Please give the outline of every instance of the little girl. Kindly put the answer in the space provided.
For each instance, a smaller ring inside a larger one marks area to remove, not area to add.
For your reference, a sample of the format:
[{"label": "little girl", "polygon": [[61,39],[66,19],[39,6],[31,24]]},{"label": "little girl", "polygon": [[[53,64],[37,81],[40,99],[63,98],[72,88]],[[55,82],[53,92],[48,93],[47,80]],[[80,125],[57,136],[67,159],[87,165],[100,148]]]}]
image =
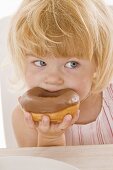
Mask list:
[{"label": "little girl", "polygon": [[109,144],[113,143],[113,85],[111,82],[113,74],[113,17],[112,12],[102,0],[33,0],[23,0],[22,4],[15,16],[14,16],[9,36],[12,59],[17,69],[17,73],[18,79],[22,79],[28,89],[30,89],[37,86],[53,92],[56,91],[67,88],[73,89],[80,97],[80,112],[72,118],[70,114],[66,115],[61,123],[57,124],[50,123],[49,117],[44,115],[41,122],[34,122],[30,113],[22,111],[19,105],[15,107],[12,117],[14,132],[19,146],[45,146],[76,145],[99,144]]}]

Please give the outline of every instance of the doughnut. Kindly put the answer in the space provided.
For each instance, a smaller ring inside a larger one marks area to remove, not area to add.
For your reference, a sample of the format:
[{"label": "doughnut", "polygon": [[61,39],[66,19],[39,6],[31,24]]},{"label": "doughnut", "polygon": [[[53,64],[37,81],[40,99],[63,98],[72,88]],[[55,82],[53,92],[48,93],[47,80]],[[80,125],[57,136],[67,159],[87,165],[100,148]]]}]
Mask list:
[{"label": "doughnut", "polygon": [[18,99],[22,109],[25,111],[30,112],[34,121],[39,121],[41,120],[43,115],[45,114],[45,115],[49,116],[51,122],[58,123],[60,123],[63,119],[65,115],[69,114],[73,115],[72,116],[76,114],[78,109],[79,109],[79,97],[76,92],[71,89],[63,89],[58,91],[52,92],[46,90],[39,87],[35,87],[31,89],[30,89],[27,91],[21,96]]}]

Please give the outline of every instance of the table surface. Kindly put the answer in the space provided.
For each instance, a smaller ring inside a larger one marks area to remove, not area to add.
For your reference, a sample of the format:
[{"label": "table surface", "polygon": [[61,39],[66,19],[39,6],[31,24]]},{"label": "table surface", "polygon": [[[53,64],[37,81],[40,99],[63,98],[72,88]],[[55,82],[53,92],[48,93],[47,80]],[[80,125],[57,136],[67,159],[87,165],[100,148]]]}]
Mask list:
[{"label": "table surface", "polygon": [[0,157],[5,156],[28,156],[45,157],[50,158],[62,161],[68,163],[77,167],[81,170],[113,170],[113,144],[109,144],[111,145],[94,145],[76,146],[69,146],[51,147],[34,147],[28,148],[30,147],[22,148],[9,148],[11,149],[5,148],[0,148]]}]

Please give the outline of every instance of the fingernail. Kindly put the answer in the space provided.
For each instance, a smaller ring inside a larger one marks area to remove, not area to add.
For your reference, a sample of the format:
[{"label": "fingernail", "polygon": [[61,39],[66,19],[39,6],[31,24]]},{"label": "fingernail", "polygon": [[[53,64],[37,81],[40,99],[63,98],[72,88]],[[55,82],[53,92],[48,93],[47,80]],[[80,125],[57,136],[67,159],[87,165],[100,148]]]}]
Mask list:
[{"label": "fingernail", "polygon": [[72,116],[70,115],[66,115],[65,119],[66,121],[70,121],[72,118]]},{"label": "fingernail", "polygon": [[47,123],[48,121],[48,117],[47,116],[43,116],[42,121],[43,123]]}]

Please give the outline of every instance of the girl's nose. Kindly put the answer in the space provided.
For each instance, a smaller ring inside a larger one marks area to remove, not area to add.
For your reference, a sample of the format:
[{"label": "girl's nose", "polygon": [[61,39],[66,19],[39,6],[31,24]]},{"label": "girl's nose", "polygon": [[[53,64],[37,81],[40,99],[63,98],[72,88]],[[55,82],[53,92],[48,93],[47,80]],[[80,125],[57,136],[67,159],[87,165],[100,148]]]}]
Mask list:
[{"label": "girl's nose", "polygon": [[64,80],[60,74],[57,74],[52,73],[48,74],[45,78],[45,83],[49,85],[49,84],[52,85],[62,85],[64,82]]}]

